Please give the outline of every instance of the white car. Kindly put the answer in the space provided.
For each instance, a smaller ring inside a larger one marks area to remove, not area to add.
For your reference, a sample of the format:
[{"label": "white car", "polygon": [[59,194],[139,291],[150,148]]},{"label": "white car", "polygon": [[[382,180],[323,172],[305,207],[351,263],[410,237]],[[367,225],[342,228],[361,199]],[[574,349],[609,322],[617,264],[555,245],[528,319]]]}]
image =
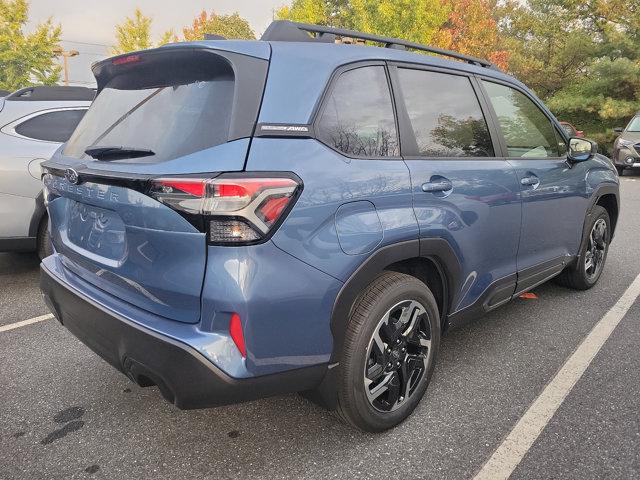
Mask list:
[{"label": "white car", "polygon": [[90,105],[95,95],[95,90],[89,88],[52,86],[48,87],[30,87],[19,90],[0,100],[0,252],[13,251],[37,251],[41,257],[46,256],[50,248],[47,224],[48,218],[43,204],[40,163],[50,158],[60,145],[68,140]]}]

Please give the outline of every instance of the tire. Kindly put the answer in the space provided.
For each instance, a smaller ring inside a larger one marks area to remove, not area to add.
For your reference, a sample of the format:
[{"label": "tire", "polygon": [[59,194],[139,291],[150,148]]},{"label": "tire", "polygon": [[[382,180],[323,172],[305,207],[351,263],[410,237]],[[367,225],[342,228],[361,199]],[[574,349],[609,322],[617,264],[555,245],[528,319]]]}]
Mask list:
[{"label": "tire", "polygon": [[[561,285],[572,289],[581,290],[586,290],[591,288],[596,284],[600,277],[604,268],[611,238],[611,228],[610,219],[607,211],[603,207],[596,205],[593,209],[591,219],[585,231],[581,244],[581,249],[577,260],[574,265],[568,267],[556,278],[556,282]],[[588,257],[594,260],[594,242],[595,242],[599,257],[598,264],[596,269],[587,269]],[[601,235],[593,230],[596,225],[605,225],[605,230],[603,236],[603,244],[599,245],[598,237]],[[594,238],[590,238],[593,232]]]},{"label": "tire", "polygon": [[618,166],[616,165],[615,167],[619,176],[623,176],[625,168],[620,166]]},{"label": "tire", "polygon": [[[440,320],[437,304],[431,292],[426,285],[414,277],[396,272],[385,272],[379,276],[367,287],[354,304],[347,329],[338,374],[338,401],[336,413],[341,420],[359,429],[370,432],[380,432],[398,425],[410,415],[424,395],[432,375],[440,342]],[[365,371],[372,379],[377,377],[369,372],[376,372],[380,378],[366,386]],[[382,344],[375,341],[374,336],[381,340]],[[382,351],[377,345],[384,346]]]},{"label": "tire", "polygon": [[47,215],[44,215],[40,222],[38,230],[37,239],[37,252],[40,259],[41,260],[49,256],[53,253],[53,250],[49,232],[49,220]]}]

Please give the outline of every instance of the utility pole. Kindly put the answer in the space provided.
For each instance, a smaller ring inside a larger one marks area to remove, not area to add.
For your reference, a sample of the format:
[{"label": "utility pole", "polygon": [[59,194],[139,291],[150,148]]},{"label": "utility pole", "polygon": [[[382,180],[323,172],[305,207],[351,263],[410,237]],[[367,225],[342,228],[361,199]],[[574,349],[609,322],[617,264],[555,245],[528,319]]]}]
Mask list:
[{"label": "utility pole", "polygon": [[57,56],[63,56],[64,74],[64,81],[66,87],[69,83],[69,79],[68,58],[70,57],[79,56],[79,51],[75,50],[66,51],[60,47],[58,47],[53,50],[53,53]]}]

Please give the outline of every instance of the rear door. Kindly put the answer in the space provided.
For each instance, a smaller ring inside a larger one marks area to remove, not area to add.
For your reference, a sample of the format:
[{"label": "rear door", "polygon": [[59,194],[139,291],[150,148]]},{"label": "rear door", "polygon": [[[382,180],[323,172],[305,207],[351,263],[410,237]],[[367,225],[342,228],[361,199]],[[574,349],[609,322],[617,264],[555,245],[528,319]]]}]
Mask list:
[{"label": "rear door", "polygon": [[[217,177],[222,172],[242,170],[256,119],[266,76],[268,50],[263,58],[216,50],[182,46],[163,48],[109,59],[94,67],[99,89],[96,99],[65,147],[45,164],[48,173],[45,179],[56,259],[64,268],[98,288],[142,309],[178,321],[196,323],[200,316],[200,297],[205,270],[207,238],[197,196],[204,183],[198,181]],[[154,196],[150,188],[169,175],[170,181],[161,181],[161,190]],[[189,174],[189,181],[179,181],[184,174]]]},{"label": "rear door", "polygon": [[[405,134],[403,138],[403,155],[410,170],[414,196],[414,206],[420,229],[421,244],[427,245],[426,239],[446,239],[460,262],[460,270],[453,293],[452,314],[475,304],[492,308],[510,299],[515,289],[517,251],[520,232],[521,208],[518,182],[513,168],[506,160],[497,156],[497,145],[491,135],[489,125],[484,115],[474,80],[466,75],[443,71],[409,68],[399,65],[395,72],[394,90],[400,106],[404,105],[413,136]],[[407,139],[414,140],[413,146]]]},{"label": "rear door", "polygon": [[490,81],[482,81],[483,85],[496,116],[496,120],[502,132],[509,163],[514,166],[517,173],[522,194],[523,209],[522,231],[518,254],[518,291],[526,290],[556,274],[563,269],[568,259],[578,251],[588,200],[586,193],[586,180],[588,165],[580,164],[573,165],[567,162],[567,146],[551,120],[533,100],[522,91],[511,86]]}]

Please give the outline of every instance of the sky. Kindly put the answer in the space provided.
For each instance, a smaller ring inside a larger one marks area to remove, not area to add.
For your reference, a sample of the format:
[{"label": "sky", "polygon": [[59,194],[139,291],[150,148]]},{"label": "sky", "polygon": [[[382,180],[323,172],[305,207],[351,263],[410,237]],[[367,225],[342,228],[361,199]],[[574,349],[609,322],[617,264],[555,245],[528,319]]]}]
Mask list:
[{"label": "sky", "polygon": [[54,23],[62,26],[62,47],[68,50],[72,49],[80,51],[80,55],[69,59],[70,83],[80,85],[94,85],[90,67],[91,63],[109,56],[109,49],[115,42],[115,25],[121,23],[128,16],[132,16],[136,7],[140,8],[144,14],[153,18],[152,37],[156,41],[164,31],[171,29],[180,34],[183,27],[189,25],[202,9],[223,14],[229,14],[237,11],[240,15],[247,19],[258,37],[264,31],[271,21],[275,9],[290,2],[290,0],[139,0],[132,1],[120,0],[31,0],[29,18],[26,31],[31,32],[36,25],[51,18]]}]

